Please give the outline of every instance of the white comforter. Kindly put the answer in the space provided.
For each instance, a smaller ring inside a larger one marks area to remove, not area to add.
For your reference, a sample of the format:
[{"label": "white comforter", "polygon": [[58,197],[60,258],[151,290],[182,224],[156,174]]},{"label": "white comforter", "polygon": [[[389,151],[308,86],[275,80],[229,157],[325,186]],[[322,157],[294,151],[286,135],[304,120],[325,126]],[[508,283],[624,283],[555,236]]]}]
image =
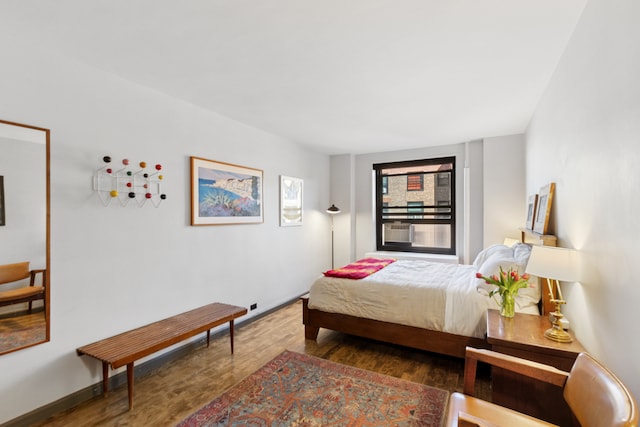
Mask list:
[{"label": "white comforter", "polygon": [[[318,278],[311,287],[309,295],[309,308],[418,327],[461,335],[483,338],[486,330],[486,309],[491,308],[499,309],[495,301],[477,291],[478,280],[475,276],[477,269],[472,265],[463,265],[411,260],[398,260],[365,278],[357,280],[323,277]],[[537,314],[537,307],[528,307],[518,311]]]}]

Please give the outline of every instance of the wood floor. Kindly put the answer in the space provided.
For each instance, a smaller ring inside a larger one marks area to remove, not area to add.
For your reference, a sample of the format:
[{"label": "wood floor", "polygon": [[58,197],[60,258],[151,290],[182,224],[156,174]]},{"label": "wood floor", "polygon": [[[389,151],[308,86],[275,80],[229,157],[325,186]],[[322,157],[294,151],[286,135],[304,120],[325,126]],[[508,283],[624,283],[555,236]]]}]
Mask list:
[{"label": "wood floor", "polygon": [[[170,426],[174,425],[253,372],[285,350],[300,352],[345,364],[452,391],[461,391],[463,379],[463,360],[376,342],[321,329],[317,342],[305,340],[301,316],[302,308],[300,302],[296,302],[259,319],[236,328],[235,339],[235,354],[231,356],[228,333],[213,339],[209,348],[203,343],[185,356],[166,364],[147,375],[135,378],[134,408],[129,412],[126,385],[111,391],[107,397],[98,397],[73,409],[57,415],[37,425],[56,426]],[[477,394],[486,398],[489,394],[489,373],[480,368]]]},{"label": "wood floor", "polygon": [[30,313],[27,310],[14,312],[4,313],[0,315],[0,353],[9,352],[21,347],[32,345],[35,343],[43,341],[46,337],[46,321],[43,307],[35,308]]}]

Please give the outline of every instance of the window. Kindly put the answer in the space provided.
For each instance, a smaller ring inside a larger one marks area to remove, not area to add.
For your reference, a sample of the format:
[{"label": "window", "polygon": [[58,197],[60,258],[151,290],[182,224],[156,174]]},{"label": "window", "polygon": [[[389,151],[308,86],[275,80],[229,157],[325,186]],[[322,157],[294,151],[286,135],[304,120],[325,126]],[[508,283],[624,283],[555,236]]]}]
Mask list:
[{"label": "window", "polygon": [[412,175],[407,175],[406,179],[407,185],[407,191],[424,191],[424,175],[422,174],[410,174]]},{"label": "window", "polygon": [[408,216],[409,219],[419,219],[423,218],[423,215],[422,215],[424,203],[421,201],[408,201],[407,204],[407,213],[413,214]]},{"label": "window", "polygon": [[373,165],[376,183],[376,232],[377,250],[402,251],[447,254],[455,254],[455,157],[378,164]]}]

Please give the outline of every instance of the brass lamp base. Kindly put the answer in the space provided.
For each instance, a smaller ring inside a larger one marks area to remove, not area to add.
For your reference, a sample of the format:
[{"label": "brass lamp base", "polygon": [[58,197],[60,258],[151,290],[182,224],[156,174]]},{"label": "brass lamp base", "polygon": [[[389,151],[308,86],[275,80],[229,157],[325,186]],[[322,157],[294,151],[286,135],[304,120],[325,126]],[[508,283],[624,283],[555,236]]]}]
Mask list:
[{"label": "brass lamp base", "polygon": [[569,343],[573,341],[572,337],[564,330],[560,327],[554,326],[546,331],[545,330],[544,336],[549,339],[558,342]]},{"label": "brass lamp base", "polygon": [[561,305],[566,303],[563,299],[554,299],[551,292],[551,302],[556,303],[556,308],[555,312],[550,313],[550,316],[552,327],[545,332],[544,336],[549,339],[557,342],[568,343],[572,342],[573,340],[569,334],[563,329],[561,321],[564,317],[560,310]]}]

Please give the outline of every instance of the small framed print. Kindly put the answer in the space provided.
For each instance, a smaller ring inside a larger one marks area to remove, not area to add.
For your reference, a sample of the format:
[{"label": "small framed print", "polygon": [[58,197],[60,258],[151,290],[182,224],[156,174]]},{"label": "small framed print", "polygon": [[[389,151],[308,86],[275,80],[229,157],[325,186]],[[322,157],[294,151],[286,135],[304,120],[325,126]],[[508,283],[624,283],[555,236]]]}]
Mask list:
[{"label": "small framed print", "polygon": [[535,194],[528,197],[527,209],[527,213],[525,225],[525,228],[533,230],[534,226],[534,222],[536,214],[538,196],[539,195]]},{"label": "small framed print", "polygon": [[300,226],[303,222],[303,180],[301,179],[282,175],[280,178],[280,226]]},{"label": "small framed print", "polygon": [[192,225],[213,225],[259,223],[263,222],[263,170],[194,157],[191,157],[191,197]]},{"label": "small framed print", "polygon": [[540,234],[547,234],[551,210],[555,189],[555,184],[553,182],[541,188],[538,198],[533,230],[534,231]]}]

